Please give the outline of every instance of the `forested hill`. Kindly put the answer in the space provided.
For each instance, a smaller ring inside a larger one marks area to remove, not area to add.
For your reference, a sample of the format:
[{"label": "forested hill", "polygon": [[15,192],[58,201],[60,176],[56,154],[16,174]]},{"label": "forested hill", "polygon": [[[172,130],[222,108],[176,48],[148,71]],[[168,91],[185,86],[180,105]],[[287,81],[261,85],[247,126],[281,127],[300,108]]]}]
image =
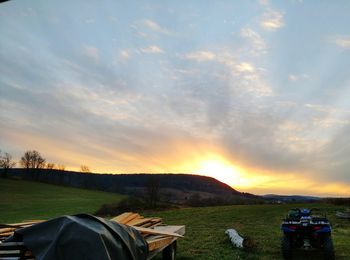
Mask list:
[{"label": "forested hill", "polygon": [[84,173],[68,171],[64,171],[44,169],[37,169],[34,171],[28,171],[25,169],[10,169],[8,175],[16,177],[31,180],[61,185],[86,188],[121,193],[129,193],[133,190],[136,191],[145,188],[153,183],[159,186],[160,189],[172,190],[176,190],[180,192],[186,192],[186,191],[207,193],[214,194],[217,196],[227,196],[232,195],[246,197],[252,197],[253,195],[240,192],[221,182],[213,178],[204,176],[185,174],[106,174]]}]

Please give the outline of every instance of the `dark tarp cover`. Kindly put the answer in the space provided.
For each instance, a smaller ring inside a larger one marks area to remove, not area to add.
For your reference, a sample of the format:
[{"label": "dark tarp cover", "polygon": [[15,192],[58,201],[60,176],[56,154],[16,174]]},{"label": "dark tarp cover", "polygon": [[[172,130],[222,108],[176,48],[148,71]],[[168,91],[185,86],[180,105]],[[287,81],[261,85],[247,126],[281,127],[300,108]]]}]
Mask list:
[{"label": "dark tarp cover", "polygon": [[22,229],[16,230],[14,235],[5,241],[8,242],[18,242],[23,241],[25,246],[32,251],[36,259],[70,259],[74,260],[81,259],[108,260],[110,259],[131,260],[147,259],[148,249],[147,243],[138,231],[130,227],[87,214],[78,214],[80,215],[66,216],[53,219]]}]

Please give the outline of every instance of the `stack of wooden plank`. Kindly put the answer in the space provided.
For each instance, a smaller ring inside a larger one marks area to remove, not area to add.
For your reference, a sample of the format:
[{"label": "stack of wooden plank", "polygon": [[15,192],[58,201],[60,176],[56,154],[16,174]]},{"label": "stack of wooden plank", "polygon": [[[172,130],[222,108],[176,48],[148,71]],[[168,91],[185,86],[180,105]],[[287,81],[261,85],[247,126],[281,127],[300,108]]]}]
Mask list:
[{"label": "stack of wooden plank", "polygon": [[[130,226],[138,230],[147,242],[150,254],[148,258],[149,259],[156,254],[168,246],[175,242],[177,238],[183,237],[185,233],[185,226],[172,226],[164,225],[161,218],[155,217],[144,217],[137,213],[130,212],[126,212],[122,214],[112,218],[111,221]],[[8,224],[2,224],[0,227],[0,260],[11,259],[34,259],[33,254],[24,247],[23,242],[10,242],[2,243],[2,241],[11,236],[16,229],[27,227],[45,221],[43,220],[32,220],[27,222]]]},{"label": "stack of wooden plank", "polygon": [[33,260],[35,259],[31,251],[30,251],[25,247],[23,242],[8,242],[6,243],[0,243],[0,260],[15,260],[20,259]]},{"label": "stack of wooden plank", "polygon": [[142,216],[137,213],[130,212],[126,212],[124,213],[119,215],[109,220],[122,224],[135,227],[154,228],[154,227],[162,224],[162,219],[157,217],[152,217],[146,218]]},{"label": "stack of wooden plank", "polygon": [[28,221],[19,223],[7,224],[0,224],[0,241],[2,241],[13,234],[15,230],[21,228],[28,227],[34,224],[39,223],[44,221],[42,220],[32,220]]},{"label": "stack of wooden plank", "polygon": [[140,232],[145,239],[148,245],[150,252],[155,252],[173,243],[177,238],[182,237],[185,233],[185,226],[169,226],[162,224],[162,219],[157,217],[152,217],[146,218],[142,216],[137,213],[129,212],[124,213],[112,218],[111,221],[126,225],[131,226]]}]

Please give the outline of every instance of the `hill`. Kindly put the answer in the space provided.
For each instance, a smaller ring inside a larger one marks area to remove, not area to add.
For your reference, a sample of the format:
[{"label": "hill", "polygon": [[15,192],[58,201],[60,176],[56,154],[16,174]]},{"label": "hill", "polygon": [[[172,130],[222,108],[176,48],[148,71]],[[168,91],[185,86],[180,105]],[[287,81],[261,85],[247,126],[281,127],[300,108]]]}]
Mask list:
[{"label": "hill", "polygon": [[296,202],[300,203],[309,202],[316,202],[321,200],[321,198],[313,196],[309,196],[293,195],[283,195],[269,194],[265,194],[267,195],[263,195],[262,197],[268,200],[276,202]]},{"label": "hill", "polygon": [[239,192],[228,185],[210,177],[186,174],[105,174],[85,173],[66,171],[51,170],[45,169],[39,169],[34,172],[28,172],[24,169],[10,169],[9,175],[29,180],[32,180],[61,185],[91,189],[120,193],[129,195],[144,196],[150,185],[156,185],[160,190],[160,199],[166,202],[183,204],[189,201],[200,202],[204,202],[211,204],[223,204],[229,201],[236,200],[241,202],[259,199],[259,197],[251,194]]},{"label": "hill", "polygon": [[[350,221],[335,218],[335,212],[344,207],[317,203],[312,204],[292,204],[242,205],[210,207],[185,208],[174,210],[151,212],[139,212],[145,216],[157,216],[162,217],[164,223],[178,225],[182,224],[186,225],[186,233],[185,238],[179,240],[178,247],[178,259],[260,259],[264,260],[273,259],[281,259],[280,248],[280,241],[281,233],[280,228],[281,220],[290,208],[303,207],[316,207],[325,211],[332,224],[332,233],[336,254],[336,258],[341,260],[350,259],[350,245],[348,241],[350,233]],[[45,219],[66,214],[71,214],[83,212],[92,213],[102,204],[120,200],[123,196],[111,193],[71,188],[35,182],[19,180],[11,180],[0,178],[0,209],[0,223],[8,223],[31,219]],[[234,248],[224,233],[227,228],[235,228],[243,235],[252,239],[258,244],[255,251],[249,252]],[[296,259],[321,259],[320,254],[314,251],[299,252]]]},{"label": "hill", "polygon": [[45,219],[66,214],[87,213],[93,213],[105,203],[115,203],[125,198],[125,196],[113,193],[80,189],[47,184],[29,181],[19,180],[12,180],[0,178],[0,223],[12,223],[32,219]]}]

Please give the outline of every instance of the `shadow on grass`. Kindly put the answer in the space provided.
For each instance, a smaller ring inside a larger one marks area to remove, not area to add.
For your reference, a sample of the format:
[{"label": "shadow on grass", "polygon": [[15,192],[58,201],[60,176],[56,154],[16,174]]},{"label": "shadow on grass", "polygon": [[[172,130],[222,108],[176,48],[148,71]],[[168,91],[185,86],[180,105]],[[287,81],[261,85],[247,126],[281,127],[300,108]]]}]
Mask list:
[{"label": "shadow on grass", "polygon": [[311,249],[309,250],[299,249],[295,251],[293,255],[293,259],[308,260],[315,260],[324,259],[323,251],[321,250]]}]

